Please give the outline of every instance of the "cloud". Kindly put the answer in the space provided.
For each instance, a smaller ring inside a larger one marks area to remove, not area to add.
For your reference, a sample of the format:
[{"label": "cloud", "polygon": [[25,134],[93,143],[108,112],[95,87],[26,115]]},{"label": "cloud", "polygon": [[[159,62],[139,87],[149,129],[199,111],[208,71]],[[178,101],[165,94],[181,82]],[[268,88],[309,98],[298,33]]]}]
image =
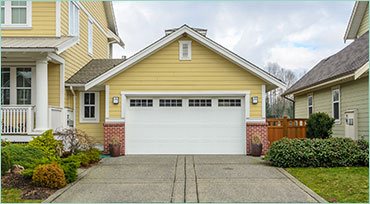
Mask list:
[{"label": "cloud", "polygon": [[270,62],[274,62],[283,67],[294,70],[306,70],[311,68],[322,59],[335,53],[345,46],[343,42],[343,37],[351,12],[354,2],[232,2],[191,2],[113,2],[115,11],[119,32],[126,45],[126,49],[122,50],[116,45],[114,49],[114,57],[130,56],[162,37],[165,29],[177,27],[186,24],[194,27],[207,28],[208,32],[207,36],[251,62],[261,67],[265,66]]}]

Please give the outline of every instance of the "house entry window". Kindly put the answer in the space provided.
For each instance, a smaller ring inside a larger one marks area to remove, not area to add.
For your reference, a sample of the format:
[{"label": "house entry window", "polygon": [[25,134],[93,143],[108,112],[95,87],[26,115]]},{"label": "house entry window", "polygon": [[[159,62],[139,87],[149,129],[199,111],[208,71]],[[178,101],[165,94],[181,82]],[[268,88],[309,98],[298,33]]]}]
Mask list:
[{"label": "house entry window", "polygon": [[335,120],[337,122],[341,121],[340,120],[340,90],[338,89],[333,89],[332,92],[332,116]]},{"label": "house entry window", "polygon": [[1,104],[4,105],[9,105],[10,103],[10,68],[2,68],[1,71]]},{"label": "house entry window", "polygon": [[16,77],[17,102],[18,105],[27,105],[31,104],[31,100],[32,78],[32,72],[31,68],[17,68]]}]

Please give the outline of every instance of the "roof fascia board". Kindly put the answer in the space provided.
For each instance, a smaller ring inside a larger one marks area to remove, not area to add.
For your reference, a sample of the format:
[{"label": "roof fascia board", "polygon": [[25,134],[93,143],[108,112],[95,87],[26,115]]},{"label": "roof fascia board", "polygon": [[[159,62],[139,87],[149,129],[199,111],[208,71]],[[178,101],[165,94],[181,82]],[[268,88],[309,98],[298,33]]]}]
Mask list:
[{"label": "roof fascia board", "polygon": [[90,82],[86,84],[85,89],[88,90],[118,73],[125,70],[149,55],[158,50],[169,43],[178,38],[183,34],[186,33],[211,49],[214,50],[223,56],[234,62],[239,65],[246,70],[251,72],[261,78],[270,83],[282,88],[286,88],[286,85],[282,82],[276,79],[270,75],[264,72],[254,65],[245,61],[245,60],[210,40],[186,26],[182,26],[176,31],[169,35],[168,35],[161,40],[155,43],[149,47],[141,51],[121,64],[112,69],[96,78]]},{"label": "roof fascia board", "polygon": [[357,36],[358,31],[360,27],[361,22],[366,11],[366,9],[368,2],[366,1],[356,1],[350,18],[347,28],[345,33],[344,40],[345,41],[349,39],[355,39]]},{"label": "roof fascia board", "polygon": [[369,62],[365,63],[362,67],[357,70],[356,71],[354,75],[354,78],[355,80],[359,78],[365,73],[369,70]]},{"label": "roof fascia board", "polygon": [[1,48],[1,51],[4,52],[52,52],[56,51],[56,48]]},{"label": "roof fascia board", "polygon": [[62,43],[56,47],[57,49],[56,53],[59,54],[63,52],[68,49],[74,45],[79,41],[78,37],[71,37],[73,38],[69,39],[66,41]]},{"label": "roof fascia board", "polygon": [[315,89],[332,84],[333,83],[334,83],[354,77],[354,73],[348,75],[346,75],[339,78],[334,79],[329,81],[312,86],[307,88],[290,93],[285,94],[284,92],[283,96],[290,95],[294,95],[309,91],[313,91],[311,90]]}]

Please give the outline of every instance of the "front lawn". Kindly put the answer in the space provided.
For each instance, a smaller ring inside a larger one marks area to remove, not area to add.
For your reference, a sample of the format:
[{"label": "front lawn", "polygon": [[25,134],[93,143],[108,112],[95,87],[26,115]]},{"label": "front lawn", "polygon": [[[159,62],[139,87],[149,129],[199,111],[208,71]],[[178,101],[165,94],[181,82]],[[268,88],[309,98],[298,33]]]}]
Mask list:
[{"label": "front lawn", "polygon": [[368,203],[369,197],[369,186],[368,181],[369,171],[368,167],[336,167],[334,168],[287,168],[286,170],[295,177],[326,200],[330,202],[348,202],[346,203],[357,202]]},{"label": "front lawn", "polygon": [[40,203],[43,201],[41,200],[26,200],[21,198],[22,196],[22,190],[13,188],[11,189],[6,188],[2,188],[1,191],[1,202],[4,203]]}]

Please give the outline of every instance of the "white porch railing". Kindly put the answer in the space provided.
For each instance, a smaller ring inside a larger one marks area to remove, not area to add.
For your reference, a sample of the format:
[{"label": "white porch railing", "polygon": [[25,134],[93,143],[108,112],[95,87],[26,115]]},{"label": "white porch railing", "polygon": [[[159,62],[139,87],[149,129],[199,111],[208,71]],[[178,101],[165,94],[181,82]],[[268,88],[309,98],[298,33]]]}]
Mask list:
[{"label": "white porch railing", "polygon": [[1,133],[4,134],[26,134],[32,132],[32,131],[34,127],[34,110],[33,106],[2,106],[1,109],[1,117],[2,123],[1,127],[2,127]]}]

